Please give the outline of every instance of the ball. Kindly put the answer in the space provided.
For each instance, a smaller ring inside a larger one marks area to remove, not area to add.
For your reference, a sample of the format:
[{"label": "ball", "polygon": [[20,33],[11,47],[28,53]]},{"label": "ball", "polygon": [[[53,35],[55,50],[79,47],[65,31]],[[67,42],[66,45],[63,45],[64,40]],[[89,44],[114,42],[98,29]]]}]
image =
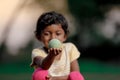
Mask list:
[{"label": "ball", "polygon": [[49,41],[48,47],[51,48],[61,48],[62,43],[57,39],[53,39]]}]

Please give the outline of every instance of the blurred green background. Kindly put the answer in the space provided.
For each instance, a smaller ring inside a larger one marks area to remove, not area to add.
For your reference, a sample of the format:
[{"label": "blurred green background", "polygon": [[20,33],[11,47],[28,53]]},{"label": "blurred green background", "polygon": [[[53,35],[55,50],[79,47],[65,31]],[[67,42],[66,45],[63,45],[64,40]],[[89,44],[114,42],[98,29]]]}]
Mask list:
[{"label": "blurred green background", "polygon": [[70,29],[70,33],[69,38],[66,40],[72,42],[78,47],[78,49],[81,53],[81,55],[78,61],[79,61],[80,69],[81,72],[85,78],[85,80],[120,80],[120,1],[118,0],[21,0],[23,1],[17,0],[3,0],[5,1],[0,1],[0,80],[31,80],[33,70],[34,69],[30,67],[31,59],[31,52],[33,48],[39,47],[43,44],[42,43],[37,41],[34,36],[35,26],[36,28],[36,22],[39,16],[40,15],[44,12],[49,11],[56,11],[61,13],[65,16],[68,21],[68,22]]}]

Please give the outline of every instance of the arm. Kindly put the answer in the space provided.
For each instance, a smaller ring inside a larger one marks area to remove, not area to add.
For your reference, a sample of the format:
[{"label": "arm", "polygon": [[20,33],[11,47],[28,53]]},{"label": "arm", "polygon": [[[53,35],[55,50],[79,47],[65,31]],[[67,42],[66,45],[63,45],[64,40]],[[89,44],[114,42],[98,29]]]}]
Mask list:
[{"label": "arm", "polygon": [[49,48],[48,55],[44,58],[40,56],[35,57],[34,59],[34,63],[40,67],[46,70],[49,69],[49,68],[53,62],[55,58],[59,53],[60,55],[61,49],[59,49],[51,48],[50,50]]},{"label": "arm", "polygon": [[41,67],[46,70],[49,69],[49,68],[53,62],[55,58],[55,55],[49,54],[48,55],[48,56],[42,60]]},{"label": "arm", "polygon": [[37,56],[35,57],[33,63],[34,61],[34,65],[36,65],[46,70],[49,69],[49,68],[52,63],[54,59],[54,56],[49,55],[45,58],[41,57],[42,56]]},{"label": "arm", "polygon": [[73,70],[74,71],[81,71],[79,69],[79,65],[77,60],[75,60],[71,62],[71,69],[70,67],[72,73]]}]

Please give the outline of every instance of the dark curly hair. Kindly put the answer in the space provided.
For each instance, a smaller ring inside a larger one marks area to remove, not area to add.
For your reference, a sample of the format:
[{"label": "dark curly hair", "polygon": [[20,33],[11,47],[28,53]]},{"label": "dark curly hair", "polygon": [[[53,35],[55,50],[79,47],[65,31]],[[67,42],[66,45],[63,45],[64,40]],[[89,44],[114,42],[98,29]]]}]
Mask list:
[{"label": "dark curly hair", "polygon": [[37,37],[38,36],[39,36],[44,29],[48,26],[54,24],[60,24],[62,27],[66,35],[67,34],[69,33],[68,27],[68,23],[64,16],[62,14],[58,13],[54,12],[56,11],[51,11],[49,12],[43,13],[38,19],[35,33]]}]

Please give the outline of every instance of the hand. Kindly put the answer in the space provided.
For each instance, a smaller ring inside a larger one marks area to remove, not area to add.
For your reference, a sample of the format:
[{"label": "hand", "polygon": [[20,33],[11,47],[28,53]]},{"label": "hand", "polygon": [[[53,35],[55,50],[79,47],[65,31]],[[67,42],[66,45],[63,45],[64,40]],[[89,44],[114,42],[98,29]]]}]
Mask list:
[{"label": "hand", "polygon": [[46,76],[46,80],[52,80],[50,78],[52,77],[48,75]]},{"label": "hand", "polygon": [[56,56],[62,52],[62,49],[60,48],[50,48],[48,51],[48,53],[54,56]]},{"label": "hand", "polygon": [[46,80],[55,80],[52,76],[48,75],[46,76]]}]

